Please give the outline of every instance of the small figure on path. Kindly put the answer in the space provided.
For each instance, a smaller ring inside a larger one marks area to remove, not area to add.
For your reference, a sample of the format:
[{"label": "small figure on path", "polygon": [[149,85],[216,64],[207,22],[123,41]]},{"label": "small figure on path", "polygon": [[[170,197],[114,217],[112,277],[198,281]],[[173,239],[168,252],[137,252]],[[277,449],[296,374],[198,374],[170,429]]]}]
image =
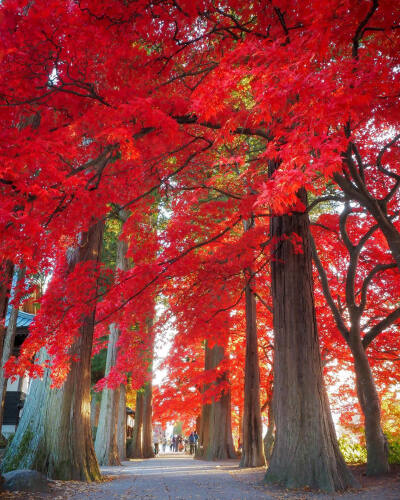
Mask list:
[{"label": "small figure on path", "polygon": [[155,453],[156,457],[159,453],[159,445],[161,434],[161,430],[160,428],[156,426],[153,432],[154,454]]},{"label": "small figure on path", "polygon": [[179,435],[177,440],[178,444],[178,449],[176,450],[180,452],[184,451],[184,444],[183,439],[181,435]]},{"label": "small figure on path", "polygon": [[195,432],[194,434],[193,430],[189,436],[190,452],[191,455],[195,453],[196,444],[195,437]]},{"label": "small figure on path", "polygon": [[178,450],[178,436],[174,435],[172,439],[172,450],[173,452],[177,452]]}]

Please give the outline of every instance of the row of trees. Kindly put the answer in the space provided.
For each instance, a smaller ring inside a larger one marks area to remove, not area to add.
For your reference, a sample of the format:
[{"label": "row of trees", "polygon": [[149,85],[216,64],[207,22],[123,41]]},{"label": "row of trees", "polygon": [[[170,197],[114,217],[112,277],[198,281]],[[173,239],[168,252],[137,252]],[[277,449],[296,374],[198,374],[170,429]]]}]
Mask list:
[{"label": "row of trees", "polygon": [[[397,337],[400,243],[398,216],[400,174],[398,170],[399,8],[388,0],[372,0],[349,6],[338,1],[301,5],[291,0],[252,3],[211,1],[107,2],[34,2],[8,0],[1,5],[0,114],[2,139],[0,188],[2,192],[0,226],[3,273],[0,307],[4,312],[11,262],[31,273],[52,270],[53,277],[34,324],[17,360],[11,358],[5,367],[9,373],[41,376],[42,411],[25,418],[5,459],[64,478],[97,479],[99,475],[90,428],[90,357],[109,341],[109,361],[103,382],[103,414],[111,415],[116,426],[104,451],[101,437],[96,448],[98,457],[115,456],[119,436],[117,411],[122,386],[129,381],[138,391],[137,408],[151,402],[149,372],[154,334],[153,322],[156,297],[169,299],[165,321],[174,320],[178,331],[171,357],[170,386],[157,393],[157,412],[170,416],[172,399],[190,415],[199,415],[203,455],[208,458],[231,456],[230,401],[243,417],[243,467],[264,464],[260,408],[268,409],[270,430],[275,422],[274,446],[266,475],[268,481],[293,487],[310,486],[332,492],[356,485],[339,451],[322,374],[336,360],[352,363],[356,376],[356,391],[365,422],[369,474],[388,471],[387,446],[380,422],[380,404],[376,381],[396,384]],[[124,221],[116,270],[109,271],[100,261],[103,223],[122,213]],[[135,436],[149,436],[149,422],[138,420]],[[188,386],[193,399],[176,395]],[[50,424],[56,439],[47,437]]]}]

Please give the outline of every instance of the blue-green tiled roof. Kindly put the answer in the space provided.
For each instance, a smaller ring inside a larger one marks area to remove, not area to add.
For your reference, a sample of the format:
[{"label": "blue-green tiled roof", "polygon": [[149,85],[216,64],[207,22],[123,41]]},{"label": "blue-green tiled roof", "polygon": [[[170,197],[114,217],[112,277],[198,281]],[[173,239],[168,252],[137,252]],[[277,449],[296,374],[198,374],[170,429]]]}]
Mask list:
[{"label": "blue-green tiled roof", "polygon": [[[17,322],[17,328],[28,327],[32,321],[35,315],[21,311],[18,311]],[[11,310],[11,306],[8,306],[5,321],[5,325],[7,328]]]}]

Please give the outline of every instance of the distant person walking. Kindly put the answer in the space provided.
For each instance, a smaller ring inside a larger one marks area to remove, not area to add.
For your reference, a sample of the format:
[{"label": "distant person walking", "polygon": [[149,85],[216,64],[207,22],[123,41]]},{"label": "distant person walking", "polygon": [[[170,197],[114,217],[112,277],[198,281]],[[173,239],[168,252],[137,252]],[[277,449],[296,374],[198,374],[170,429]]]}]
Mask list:
[{"label": "distant person walking", "polygon": [[174,452],[178,452],[179,439],[178,436],[174,435],[173,440],[173,450]]},{"label": "distant person walking", "polygon": [[156,457],[159,453],[159,445],[161,437],[161,428],[156,426],[154,429],[153,434],[154,453],[155,453]]},{"label": "distant person walking", "polygon": [[196,447],[195,432],[194,434],[193,430],[189,436],[190,453],[191,455],[195,453]]}]

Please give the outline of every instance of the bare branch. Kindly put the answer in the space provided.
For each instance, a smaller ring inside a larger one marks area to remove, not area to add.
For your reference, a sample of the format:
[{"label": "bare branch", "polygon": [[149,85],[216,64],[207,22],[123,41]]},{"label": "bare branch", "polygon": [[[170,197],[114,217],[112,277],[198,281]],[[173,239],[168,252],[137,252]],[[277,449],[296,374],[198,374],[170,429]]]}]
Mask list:
[{"label": "bare branch", "polygon": [[354,58],[358,59],[358,54],[359,44],[365,31],[365,29],[369,21],[377,9],[379,4],[378,0],[373,0],[371,7],[363,21],[359,25],[353,38],[353,47],[352,54]]},{"label": "bare branch", "polygon": [[384,167],[383,168],[382,162],[383,156],[388,149],[396,144],[396,143],[400,138],[400,134],[398,134],[388,143],[382,148],[378,155],[376,162],[377,167],[379,171],[392,178],[398,182],[400,181],[400,175],[397,174],[388,170]]}]

